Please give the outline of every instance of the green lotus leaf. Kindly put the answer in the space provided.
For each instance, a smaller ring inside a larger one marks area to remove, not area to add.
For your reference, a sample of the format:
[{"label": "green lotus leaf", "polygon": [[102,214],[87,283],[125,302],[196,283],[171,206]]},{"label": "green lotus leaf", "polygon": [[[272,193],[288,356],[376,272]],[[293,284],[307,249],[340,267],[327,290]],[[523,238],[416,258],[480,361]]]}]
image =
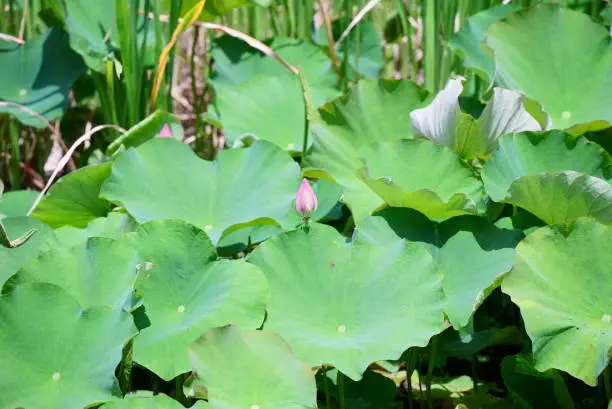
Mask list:
[{"label": "green lotus leaf", "polygon": [[[289,151],[298,152],[302,150],[306,118],[302,91],[299,78],[273,58],[265,56],[246,44],[232,37],[226,36],[216,40],[211,51],[215,59],[216,69],[212,81],[217,94],[213,110],[209,114],[210,120],[219,122],[231,144],[238,145],[246,138],[269,140]],[[337,78],[331,67],[330,61],[319,48],[307,42],[279,37],[268,44],[283,58],[300,69],[306,78],[310,87],[313,104],[319,106],[337,97],[340,93],[335,89]]]},{"label": "green lotus leaf", "polygon": [[221,89],[217,95],[214,109],[226,136],[231,145],[240,146],[248,139],[258,139],[270,141],[290,152],[301,152],[303,147],[305,120],[304,101],[298,77],[280,76],[258,76],[238,85]]},{"label": "green lotus leaf", "polygon": [[495,63],[492,57],[486,50],[483,43],[487,29],[493,24],[519,8],[515,3],[509,4],[501,4],[478,13],[470,17],[460,30],[453,35],[448,43],[449,48],[463,59],[463,64],[467,67],[472,69],[489,84],[493,83],[495,78]]},{"label": "green lotus leaf", "polygon": [[62,289],[53,285],[39,283],[15,288],[11,293],[0,296],[0,353],[3,364],[0,368],[0,382],[3,386],[3,391],[0,395],[0,407],[7,408],[51,409],[64,408],[82,408],[111,399],[116,388],[115,368],[121,359],[123,347],[137,332],[130,314],[121,310],[115,310],[109,307],[97,307],[83,310],[77,302]]},{"label": "green lotus leaf", "polygon": [[53,228],[58,228],[66,225],[81,228],[86,227],[89,222],[97,218],[106,216],[111,211],[111,203],[99,197],[102,184],[109,176],[111,172],[111,163],[84,167],[63,177],[51,188],[46,196],[38,205],[32,215]]},{"label": "green lotus leaf", "polygon": [[71,248],[45,252],[37,258],[25,263],[17,273],[5,285],[4,292],[24,283],[47,283],[54,284],[62,288],[79,302],[82,307],[87,308],[95,306],[111,306],[115,309],[123,308],[129,311],[135,308],[134,285],[137,278],[137,267],[139,263],[139,258],[134,249],[124,243],[105,238],[92,238]]},{"label": "green lotus leaf", "polygon": [[[3,71],[0,77],[0,101],[8,101],[22,105],[37,113],[48,120],[54,120],[61,117],[68,103],[68,94],[73,83],[82,72],[86,69],[80,56],[72,51],[68,42],[68,35],[59,29],[51,29],[22,45],[11,43],[0,39],[0,65]],[[0,106],[0,113],[9,113],[13,115],[22,123],[26,125],[41,128],[46,126],[41,120],[18,108],[9,106]]]},{"label": "green lotus leaf", "polygon": [[99,72],[105,72],[104,61],[110,55],[119,43],[119,34],[115,22],[115,2],[111,1],[94,3],[81,0],[66,0],[65,5],[66,16],[65,17],[66,29],[70,34],[70,44],[73,49],[82,56],[88,67]]},{"label": "green lotus leaf", "polygon": [[[149,396],[141,396],[145,394],[139,393],[134,396],[128,395],[125,399],[112,401],[101,406],[100,409],[184,409],[184,406],[177,401],[171,398],[166,395],[160,394]],[[205,406],[203,402],[199,402],[191,408],[198,409],[203,409]]]},{"label": "green lotus leaf", "polygon": [[326,105],[319,110],[319,117],[312,125],[315,136],[313,152],[306,159],[307,173],[314,176],[331,178],[343,187],[344,193],[343,201],[350,207],[356,220],[366,216],[375,209],[385,203],[357,177],[357,172],[363,165],[360,159],[359,149],[375,141],[390,141],[412,137],[412,126],[410,120],[410,110],[422,106],[427,95],[425,91],[408,80],[361,80],[347,95]]},{"label": "green lotus leaf", "polygon": [[[316,388],[313,373],[308,367],[293,356],[287,344],[279,335],[265,331],[252,331],[242,332],[233,325],[210,330],[189,347],[189,352],[193,368],[208,390],[208,402],[213,408],[222,409],[255,408],[286,409],[307,409],[316,407]],[[236,393],[236,385],[240,385],[240,393]]]},{"label": "green lotus leaf", "polygon": [[[213,42],[211,54],[215,61],[215,71],[211,80],[215,88],[225,90],[246,82],[253,77],[262,76],[280,77],[285,76],[293,78],[299,83],[297,77],[275,59],[265,55],[239,39],[229,36],[222,36]],[[335,90],[338,81],[329,59],[318,47],[306,41],[282,37],[277,37],[266,43],[279,56],[289,63],[299,68],[313,90],[313,100],[315,104],[320,105],[328,98],[325,94],[338,94]],[[318,91],[323,91],[318,97]]]},{"label": "green lotus leaf", "polygon": [[124,148],[137,147],[158,135],[164,125],[169,125],[174,138],[182,140],[185,135],[180,122],[177,117],[172,114],[159,110],[156,111],[130,129],[112,142],[107,149],[107,153],[112,155]]},{"label": "green lotus leaf", "polygon": [[529,133],[524,133],[513,135],[504,135],[500,140],[499,149],[492,155],[483,168],[481,174],[487,194],[495,201],[503,201],[511,188],[513,183],[525,176],[534,176],[543,173],[559,172],[569,170],[583,173],[605,179],[612,179],[612,160],[609,154],[598,145],[590,142],[584,138],[577,138],[560,131],[549,131],[541,134]]},{"label": "green lotus leaf", "polygon": [[[378,78],[384,66],[383,51],[381,45],[382,40],[374,23],[365,20],[360,22],[358,26],[354,28],[352,34],[340,44],[337,41],[345,28],[340,20],[335,20],[332,24],[332,28],[336,45],[336,52],[340,60],[345,61],[348,65],[348,78],[354,78],[357,73],[362,76],[372,78]],[[314,41],[320,45],[328,48],[329,44],[325,26],[321,26],[314,35]]]},{"label": "green lotus leaf", "polygon": [[394,245],[403,239],[422,242],[437,262],[438,270],[442,275],[442,288],[446,299],[445,312],[455,329],[466,327],[476,309],[490,293],[493,289],[499,286],[501,277],[511,269],[515,258],[515,247],[522,237],[521,231],[497,228],[483,218],[472,216],[464,216],[447,220],[441,223],[432,222],[422,215],[412,210],[399,208],[388,208],[363,220],[357,227],[355,238],[356,242],[382,246]]},{"label": "green lotus leaf", "polygon": [[524,208],[543,221],[550,225],[566,226],[576,219],[582,217],[592,217],[601,222],[607,224],[612,223],[612,185],[604,180],[584,174],[572,171],[554,173],[548,173],[532,176],[525,176],[513,183],[507,197],[503,201]]},{"label": "green lotus leaf", "polygon": [[432,219],[439,219],[464,214],[475,214],[481,212],[484,206],[481,182],[477,179],[473,171],[458,158],[455,154],[445,147],[426,140],[401,140],[392,142],[372,144],[362,149],[364,167],[360,171],[360,178],[391,207],[407,207],[417,210]]},{"label": "green lotus leaf", "polygon": [[8,234],[10,238],[20,237],[26,235],[33,230],[37,231],[24,244],[16,248],[8,248],[0,245],[0,287],[27,261],[37,256],[42,245],[52,233],[51,229],[48,226],[37,220],[29,217],[10,217],[2,220],[1,222]]},{"label": "green lotus leaf", "polygon": [[560,374],[555,371],[538,372],[534,369],[533,364],[523,357],[518,355],[505,357],[502,362],[502,375],[505,384],[516,401],[518,401],[523,408],[528,409],[545,408],[574,409],[575,407],[571,396]]},{"label": "green lotus leaf", "polygon": [[272,295],[264,329],[276,332],[286,339],[297,357],[311,366],[330,364],[354,380],[359,380],[367,367],[373,362],[385,359],[397,359],[407,347],[426,345],[431,336],[441,330],[443,323],[443,295],[440,289],[440,280],[432,256],[419,244],[401,241],[388,246],[348,245],[344,237],[329,226],[312,224],[308,231],[298,230],[269,239],[252,252],[248,260],[262,268],[270,286]]},{"label": "green lotus leaf", "polygon": [[87,227],[83,229],[76,228],[71,226],[65,226],[58,229],[54,230],[52,234],[42,246],[41,251],[68,249],[93,237],[101,237],[113,239],[117,239],[124,234],[135,230],[137,225],[135,221],[127,214],[117,213],[111,212],[107,217],[95,219],[88,223]]},{"label": "green lotus leaf", "polygon": [[[89,68],[98,72],[104,73],[106,60],[112,60],[120,54],[120,36],[116,20],[116,5],[115,1],[93,2],[86,0],[65,0],[65,28],[70,35],[70,47],[81,55]],[[137,29],[137,41],[139,46],[145,41],[144,53],[141,57],[145,66],[153,66],[157,63],[156,44],[156,32],[150,23],[146,34],[144,30],[145,16],[139,15]],[[162,32],[162,42],[165,43],[164,34]]]},{"label": "green lotus leaf", "polygon": [[612,208],[610,203],[612,192],[610,185],[604,179],[612,178],[612,161],[608,153],[596,144],[592,143],[581,137],[575,137],[560,131],[550,131],[542,134],[527,133],[514,135],[506,135],[500,139],[500,147],[483,167],[482,176],[486,191],[493,200],[512,204],[524,208],[548,224],[566,225],[578,217],[592,216],[605,223],[612,219]]},{"label": "green lotus leaf", "polygon": [[502,288],[520,308],[527,332],[532,341],[535,370],[543,372],[551,368],[560,369],[592,386],[597,385],[597,377],[609,363],[612,349],[612,299],[612,281],[608,279],[612,262],[612,227],[603,225],[592,219],[579,219],[574,223],[572,231],[566,236],[551,227],[544,227],[531,234],[516,247],[517,256],[514,268],[502,283]]},{"label": "green lotus leaf", "polygon": [[202,160],[186,145],[174,139],[163,138],[152,140],[135,149],[131,148],[118,157],[113,165],[112,173],[103,186],[101,193],[102,197],[119,203],[140,223],[153,220],[170,219],[180,219],[204,229],[216,245],[222,235],[247,225],[260,224],[274,224],[284,220],[291,208],[299,182],[299,167],[282,149],[264,141],[258,141],[249,148],[220,151],[215,162]]},{"label": "green lotus leaf", "polygon": [[550,127],[557,129],[570,129],[574,134],[608,127],[612,121],[612,112],[609,108],[612,104],[612,78],[609,74],[612,63],[612,45],[606,28],[593,22],[590,17],[582,13],[548,4],[542,4],[529,9],[510,14],[506,18],[491,26],[487,32],[486,43],[493,51],[497,67],[497,75],[508,88],[519,90],[529,98],[539,102],[550,117]]},{"label": "green lotus leaf", "polygon": [[141,225],[136,232],[127,234],[124,239],[137,250],[143,263],[150,264],[151,268],[137,284],[137,292],[142,296],[147,317],[151,323],[134,341],[133,360],[148,368],[164,379],[169,380],[190,369],[187,347],[210,328],[233,323],[242,328],[253,329],[259,327],[263,320],[269,293],[268,286],[262,273],[258,268],[241,260],[217,260],[215,247],[203,231],[182,221],[156,221]]},{"label": "green lotus leaf", "polygon": [[518,92],[494,87],[493,96],[478,119],[461,111],[459,97],[463,90],[462,83],[464,79],[460,77],[449,81],[444,89],[438,93],[432,103],[427,107],[413,111],[411,115],[414,137],[428,138],[436,143],[449,147],[462,157],[471,158],[486,156],[497,148],[499,138],[504,134],[531,131],[541,130],[540,124],[526,110],[523,105],[523,97]]},{"label": "green lotus leaf", "polygon": [[345,95],[327,104],[319,109],[320,121],[316,125],[317,133],[321,131],[320,139],[326,139],[328,132],[332,138],[344,140],[355,149],[362,147],[376,141],[393,141],[399,139],[409,139],[412,135],[411,111],[424,105],[427,98],[427,91],[408,80],[365,79],[360,81]]},{"label": "green lotus leaf", "polygon": [[23,190],[21,191],[14,191],[8,192],[3,195],[0,195],[0,219],[7,217],[11,217],[26,216],[34,202],[38,196],[38,192],[29,190]]}]

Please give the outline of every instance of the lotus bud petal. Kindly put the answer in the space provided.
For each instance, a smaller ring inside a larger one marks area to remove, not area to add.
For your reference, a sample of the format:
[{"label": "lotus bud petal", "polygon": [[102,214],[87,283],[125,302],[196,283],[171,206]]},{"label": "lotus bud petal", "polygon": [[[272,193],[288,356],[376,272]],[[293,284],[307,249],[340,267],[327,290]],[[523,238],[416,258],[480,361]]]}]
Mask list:
[{"label": "lotus bud petal", "polygon": [[308,218],[317,208],[318,204],[317,197],[310,184],[306,178],[304,178],[301,183],[296,196],[295,205],[296,212],[303,218]]},{"label": "lotus bud petal", "polygon": [[161,130],[158,135],[161,138],[172,138],[173,136],[172,132],[168,124],[166,124],[168,123],[164,124]]}]

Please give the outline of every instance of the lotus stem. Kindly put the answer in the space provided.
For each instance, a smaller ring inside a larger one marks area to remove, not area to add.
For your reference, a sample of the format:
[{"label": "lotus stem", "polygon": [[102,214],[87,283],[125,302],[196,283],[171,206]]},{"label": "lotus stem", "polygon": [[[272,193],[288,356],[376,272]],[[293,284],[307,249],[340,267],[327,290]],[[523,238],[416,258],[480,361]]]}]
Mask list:
[{"label": "lotus stem", "polygon": [[328,41],[329,51],[333,66],[337,73],[341,76],[341,68],[340,61],[336,52],[331,20],[324,5],[322,0],[317,0],[318,5],[319,9],[324,21],[326,36]]},{"label": "lotus stem", "polygon": [[323,374],[324,384],[324,391],[326,402],[326,409],[331,409],[331,399],[329,389],[329,381],[326,373]]},{"label": "lotus stem", "polygon": [[344,379],[344,375],[338,370],[337,375],[337,384],[338,404],[338,408],[341,409],[345,409],[345,399],[344,395],[345,391]]},{"label": "lotus stem", "polygon": [[437,346],[438,340],[437,336],[434,336],[431,341],[430,346],[430,350],[428,360],[428,364],[426,382],[426,393],[428,405],[428,409],[433,409],[433,399],[431,391],[432,377],[435,360],[437,353]]}]

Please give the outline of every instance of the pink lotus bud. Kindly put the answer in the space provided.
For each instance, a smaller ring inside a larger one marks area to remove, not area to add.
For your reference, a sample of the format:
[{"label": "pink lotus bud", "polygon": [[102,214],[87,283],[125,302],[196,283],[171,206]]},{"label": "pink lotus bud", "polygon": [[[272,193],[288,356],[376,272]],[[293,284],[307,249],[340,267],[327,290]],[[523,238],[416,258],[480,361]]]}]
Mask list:
[{"label": "pink lotus bud", "polygon": [[314,212],[317,208],[318,204],[316,195],[307,179],[304,178],[301,183],[296,196],[295,205],[296,212],[303,218],[308,218],[312,212]]},{"label": "pink lotus bud", "polygon": [[158,137],[163,138],[172,138],[173,136],[172,132],[168,124],[164,124],[161,130],[158,135]]}]

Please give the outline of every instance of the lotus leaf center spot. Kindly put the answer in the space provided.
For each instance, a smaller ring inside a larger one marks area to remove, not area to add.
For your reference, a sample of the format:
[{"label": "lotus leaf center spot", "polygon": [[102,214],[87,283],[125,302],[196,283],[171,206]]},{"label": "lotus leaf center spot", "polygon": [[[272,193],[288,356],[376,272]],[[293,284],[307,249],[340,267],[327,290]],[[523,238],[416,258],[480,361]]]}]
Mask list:
[{"label": "lotus leaf center spot", "polygon": [[213,226],[211,225],[205,225],[204,228],[205,232],[206,230],[207,232],[212,230],[213,228]]},{"label": "lotus leaf center spot", "polygon": [[52,378],[54,381],[58,381],[61,377],[61,374],[58,372],[56,372],[52,374]]},{"label": "lotus leaf center spot", "polygon": [[179,313],[183,313],[185,310],[185,306],[181,305],[179,306],[178,306],[177,310]]},{"label": "lotus leaf center spot", "polygon": [[340,333],[345,333],[346,331],[346,326],[342,325],[340,325],[337,327],[337,331]]},{"label": "lotus leaf center spot", "polygon": [[567,121],[568,120],[570,119],[572,115],[571,112],[567,111],[563,111],[561,115],[562,119]]},{"label": "lotus leaf center spot", "polygon": [[19,95],[22,96],[23,96],[27,95],[28,91],[25,89],[20,89],[19,91]]},{"label": "lotus leaf center spot", "polygon": [[604,314],[601,319],[603,322],[608,323],[612,322],[612,315],[608,314]]},{"label": "lotus leaf center spot", "polygon": [[258,405],[253,405],[249,408],[252,409],[260,409],[260,406]]}]

